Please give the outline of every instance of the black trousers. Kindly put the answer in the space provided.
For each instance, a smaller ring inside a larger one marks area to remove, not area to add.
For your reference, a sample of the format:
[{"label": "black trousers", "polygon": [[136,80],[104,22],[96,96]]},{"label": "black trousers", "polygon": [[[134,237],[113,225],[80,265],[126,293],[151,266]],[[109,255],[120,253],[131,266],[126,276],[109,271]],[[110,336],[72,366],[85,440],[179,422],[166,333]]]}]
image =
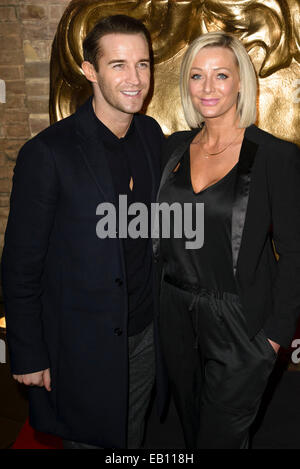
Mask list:
[{"label": "black trousers", "polygon": [[251,340],[248,338],[246,325],[239,297],[233,294],[200,289],[196,292],[187,291],[163,280],[161,296],[160,328],[163,351],[165,356],[174,402],[182,425],[186,447],[192,449],[237,449],[248,448],[249,429],[257,413],[268,379],[276,360],[276,353],[262,330]]},{"label": "black trousers", "polygon": [[[128,414],[127,439],[127,449],[137,449],[141,447],[143,439],[145,426],[145,416],[149,406],[151,398],[151,393],[154,385],[155,373],[155,357],[153,331],[153,322],[140,333],[128,338],[129,358],[129,391]],[[63,449],[104,449],[88,444],[79,442],[63,440]]]}]

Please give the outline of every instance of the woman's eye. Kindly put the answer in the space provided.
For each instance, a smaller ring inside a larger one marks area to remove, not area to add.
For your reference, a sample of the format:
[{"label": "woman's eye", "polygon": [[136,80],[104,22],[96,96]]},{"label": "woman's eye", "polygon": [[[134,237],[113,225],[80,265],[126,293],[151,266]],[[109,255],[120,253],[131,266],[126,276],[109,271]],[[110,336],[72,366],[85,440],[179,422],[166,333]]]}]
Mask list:
[{"label": "woman's eye", "polygon": [[147,62],[142,62],[140,63],[139,64],[139,68],[148,68],[149,67],[149,63]]},{"label": "woman's eye", "polygon": [[227,75],[223,73],[219,73],[218,76],[218,78],[223,80],[224,79],[228,78],[228,76]]},{"label": "woman's eye", "polygon": [[191,77],[192,80],[197,80],[201,78],[201,75],[199,74],[192,74]]}]

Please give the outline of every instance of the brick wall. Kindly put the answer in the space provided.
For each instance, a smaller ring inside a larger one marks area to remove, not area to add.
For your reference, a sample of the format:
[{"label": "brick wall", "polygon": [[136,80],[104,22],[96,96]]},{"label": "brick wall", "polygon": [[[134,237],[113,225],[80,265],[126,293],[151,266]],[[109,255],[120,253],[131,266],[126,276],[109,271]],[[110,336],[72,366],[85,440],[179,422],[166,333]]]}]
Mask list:
[{"label": "brick wall", "polygon": [[4,234],[9,208],[9,199],[11,188],[11,181],[16,157],[19,149],[28,139],[49,125],[48,105],[49,93],[49,65],[52,43],[58,23],[70,0],[0,0],[0,78],[6,82],[6,103],[0,103],[0,256],[2,251]]}]

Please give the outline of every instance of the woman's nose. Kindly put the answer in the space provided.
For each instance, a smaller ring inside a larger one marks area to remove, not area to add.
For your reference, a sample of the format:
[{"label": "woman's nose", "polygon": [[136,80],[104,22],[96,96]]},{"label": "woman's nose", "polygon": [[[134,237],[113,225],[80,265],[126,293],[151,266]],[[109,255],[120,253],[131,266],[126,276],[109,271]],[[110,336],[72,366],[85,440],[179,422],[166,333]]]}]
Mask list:
[{"label": "woman's nose", "polygon": [[211,93],[214,89],[213,78],[210,76],[206,76],[204,80],[203,87],[204,91],[207,93]]}]

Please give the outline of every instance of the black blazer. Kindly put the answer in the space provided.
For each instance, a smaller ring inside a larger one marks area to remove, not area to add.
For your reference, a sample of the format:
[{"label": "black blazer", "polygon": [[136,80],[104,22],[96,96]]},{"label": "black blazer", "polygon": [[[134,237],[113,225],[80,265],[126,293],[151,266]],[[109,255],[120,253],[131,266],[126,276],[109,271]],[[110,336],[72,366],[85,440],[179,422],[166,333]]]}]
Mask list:
[{"label": "black blazer", "polygon": [[[6,231],[2,262],[2,277],[8,341],[12,372],[18,375],[51,367],[52,392],[48,393],[44,388],[29,387],[30,423],[38,430],[59,435],[63,438],[85,442],[100,446],[121,448],[126,446],[128,386],[127,321],[128,313],[128,301],[123,246],[119,239],[99,239],[96,235],[96,226],[100,216],[95,215],[98,204],[104,202],[116,203],[112,180],[99,133],[95,129],[90,100],[73,115],[51,126],[25,144],[19,154],[14,173],[10,212]],[[151,200],[155,201],[160,178],[160,157],[163,135],[157,122],[150,117],[135,114],[134,119],[151,169],[152,193]]]},{"label": "black blazer", "polygon": [[[283,346],[288,347],[294,335],[300,311],[300,152],[297,146],[277,138],[253,125],[246,129],[240,153],[232,214],[232,248],[233,270],[236,277],[238,292],[243,305],[250,339],[263,327],[269,338]],[[164,154],[165,165],[160,186],[160,189],[199,130],[195,130],[178,132],[169,137]],[[153,242],[155,255],[159,260],[159,238]],[[274,242],[279,258],[277,263],[272,242]]]}]

